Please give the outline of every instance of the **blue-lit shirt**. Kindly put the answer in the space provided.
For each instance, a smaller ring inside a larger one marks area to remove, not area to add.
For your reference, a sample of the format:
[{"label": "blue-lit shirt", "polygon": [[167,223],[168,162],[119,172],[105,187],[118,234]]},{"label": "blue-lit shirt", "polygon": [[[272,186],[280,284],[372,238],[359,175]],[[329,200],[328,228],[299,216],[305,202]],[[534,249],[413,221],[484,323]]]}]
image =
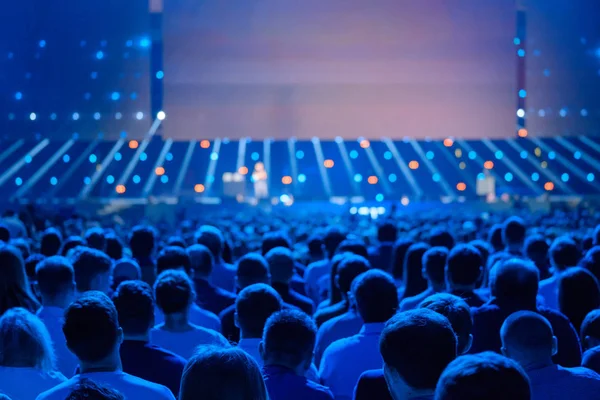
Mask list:
[{"label": "blue-lit shirt", "polygon": [[69,378],[74,375],[78,365],[78,360],[70,351],[66,345],[66,340],[62,328],[64,320],[64,309],[57,307],[51,307],[43,306],[38,310],[37,314],[48,330],[54,346],[56,359],[56,367],[65,377]]},{"label": "blue-lit shirt", "polygon": [[[203,309],[194,303],[190,306],[189,313],[189,322],[194,325],[200,326],[207,329],[211,329],[221,333],[221,323],[218,317],[213,313],[209,311]],[[154,324],[158,325],[164,322],[164,315],[157,306],[155,309],[155,320]]]},{"label": "blue-lit shirt", "polygon": [[319,373],[321,377],[321,382],[332,390],[337,400],[352,400],[354,389],[362,373],[368,370],[383,368],[383,361],[379,349],[379,339],[385,323],[368,323],[363,326],[358,334],[335,342],[327,348],[322,358]]},{"label": "blue-lit shirt", "polygon": [[262,372],[269,396],[270,400],[333,400],[334,396],[328,388],[312,381],[303,376],[298,376],[290,369],[282,366],[270,365],[263,368]]},{"label": "blue-lit shirt", "polygon": [[331,319],[322,324],[319,328],[317,333],[315,351],[315,364],[320,365],[321,359],[327,347],[336,341],[345,338],[355,335],[361,330],[363,323],[362,319],[352,307],[349,311],[344,314]]},{"label": "blue-lit shirt", "polygon": [[317,304],[321,301],[320,291],[319,286],[319,282],[320,278],[329,274],[331,269],[331,261],[327,259],[323,259],[312,263],[307,266],[304,277],[306,294]]},{"label": "blue-lit shirt", "polygon": [[214,264],[212,272],[210,278],[210,282],[214,285],[220,288],[229,292],[235,291],[235,282],[236,268],[231,265],[221,261]]},{"label": "blue-lit shirt", "polygon": [[530,384],[532,392],[532,400],[561,400],[566,399],[589,400],[596,400],[600,398],[600,375],[591,370],[582,367],[566,368],[556,365],[552,365],[544,368],[529,370],[526,371],[530,380]]}]

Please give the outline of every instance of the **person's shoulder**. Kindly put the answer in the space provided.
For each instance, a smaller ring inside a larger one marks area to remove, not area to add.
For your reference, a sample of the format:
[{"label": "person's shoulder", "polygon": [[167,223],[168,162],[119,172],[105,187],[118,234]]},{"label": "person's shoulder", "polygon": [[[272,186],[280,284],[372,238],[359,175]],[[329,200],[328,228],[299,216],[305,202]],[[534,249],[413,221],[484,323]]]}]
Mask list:
[{"label": "person's shoulder", "polygon": [[359,337],[358,335],[354,335],[346,338],[339,339],[330,344],[326,350],[323,358],[325,358],[328,353],[330,357],[335,355],[344,354],[347,352],[352,351],[352,349],[360,343]]},{"label": "person's shoulder", "polygon": [[235,300],[236,296],[235,294],[231,292],[221,288],[215,286],[214,291],[221,297],[222,297]]},{"label": "person's shoulder", "polygon": [[151,354],[162,362],[167,363],[173,365],[181,365],[185,366],[187,362],[186,359],[162,347],[155,345],[150,344],[146,347]]},{"label": "person's shoulder", "polygon": [[218,317],[221,321],[232,316],[235,312],[235,304],[232,304],[223,310],[219,313]]},{"label": "person's shoulder", "polygon": [[[122,382],[137,392],[136,396],[151,396],[146,398],[167,399],[172,400],[174,398],[170,390],[166,387],[162,385],[152,382],[143,379],[126,373],[122,373],[121,378]],[[117,391],[120,388],[116,387]]]},{"label": "person's shoulder", "polygon": [[576,367],[568,368],[559,366],[559,369],[566,371],[572,376],[580,379],[591,380],[596,381],[600,387],[600,375],[594,371],[590,369],[583,367]]},{"label": "person's shoulder", "polygon": [[62,382],[50,389],[46,391],[41,393],[35,400],[50,400],[57,399],[64,400],[68,394],[71,390],[71,388],[75,385],[77,381],[76,377],[66,380]]},{"label": "person's shoulder", "polygon": [[195,325],[192,325],[195,331],[200,335],[204,337],[210,337],[213,344],[218,345],[229,345],[229,343],[224,336],[220,333],[212,329],[207,328]]},{"label": "person's shoulder", "polygon": [[384,379],[383,369],[377,369],[375,370],[368,370],[362,373],[359,379],[359,380],[370,381]]},{"label": "person's shoulder", "polygon": [[498,313],[501,313],[500,307],[494,304],[493,304],[486,303],[478,307],[472,307],[471,310],[473,317],[482,315]]},{"label": "person's shoulder", "polygon": [[334,396],[330,389],[325,386],[308,379],[306,379],[306,387],[314,394],[309,398],[317,400],[333,400]]},{"label": "person's shoulder", "polygon": [[545,317],[547,319],[552,323],[570,323],[569,319],[563,314],[560,311],[545,307],[541,306],[543,307],[538,307],[538,313]]}]

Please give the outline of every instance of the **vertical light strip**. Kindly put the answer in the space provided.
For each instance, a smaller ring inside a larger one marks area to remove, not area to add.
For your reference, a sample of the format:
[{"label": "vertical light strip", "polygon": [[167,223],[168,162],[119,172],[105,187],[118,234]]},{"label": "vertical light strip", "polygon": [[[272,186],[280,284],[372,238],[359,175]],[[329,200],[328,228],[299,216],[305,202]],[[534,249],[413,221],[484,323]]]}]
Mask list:
[{"label": "vertical light strip", "polygon": [[263,140],[263,154],[265,170],[267,174],[267,193],[271,193],[271,187],[270,189],[271,181],[271,145],[272,139],[268,138]]},{"label": "vertical light strip", "polygon": [[[172,145],[173,141],[172,139],[167,139],[164,144],[162,149],[158,157],[147,182],[143,189],[143,197],[145,198],[150,195],[157,179],[158,179],[158,175],[155,172],[158,167],[163,167],[166,156],[170,149]],[[168,176],[166,169],[164,176]]]},{"label": "vertical light strip", "polygon": [[103,160],[99,169],[96,170],[91,179],[90,184],[84,186],[78,197],[79,199],[83,199],[87,198],[89,194],[93,189],[109,164],[114,160],[114,154],[119,151],[125,142],[125,139],[119,139],[112,148],[107,156]]},{"label": "vertical light strip", "polygon": [[[210,154],[210,161],[207,170],[204,183],[205,189],[205,193],[208,193],[215,179],[216,179],[214,175],[219,157],[220,148],[222,143],[220,138],[218,138],[214,141],[212,150]],[[213,153],[215,155],[213,158]]]},{"label": "vertical light strip", "polygon": [[407,166],[407,164],[400,153],[392,140],[388,138],[383,138],[382,140],[387,146],[403,175],[406,180],[410,185],[416,197],[422,196],[423,192],[410,171]]},{"label": "vertical light strip", "polygon": [[298,167],[297,163],[295,146],[296,138],[291,138],[287,141],[291,173],[293,178],[292,181],[295,191],[297,194],[298,180]]},{"label": "vertical light strip", "polygon": [[90,153],[95,149],[100,140],[96,139],[89,143],[89,144],[79,156],[72,164],[69,168],[62,176],[57,185],[52,188],[48,192],[44,194],[44,197],[49,198],[53,198],[55,195],[62,187],[81,166],[85,160],[87,160]]},{"label": "vertical light strip", "polygon": [[179,196],[181,192],[181,188],[186,175],[190,165],[193,154],[198,142],[196,140],[192,140],[189,144],[187,150],[185,154],[184,159],[173,190],[175,196]]},{"label": "vertical light strip", "polygon": [[320,173],[322,180],[325,193],[329,199],[332,195],[331,185],[324,163],[324,157],[321,146],[320,141],[316,136],[312,140],[317,160]]},{"label": "vertical light strip", "polygon": [[244,138],[239,140],[238,144],[238,151],[236,165],[236,172],[238,172],[243,165],[244,167],[245,156],[248,139]]},{"label": "vertical light strip", "polygon": [[373,151],[370,146],[364,149],[371,164],[374,170],[378,177],[378,183],[381,184],[386,195],[391,195],[392,191],[386,176],[385,175],[383,169],[375,156]]},{"label": "vertical light strip", "polygon": [[29,157],[33,158],[34,157],[49,144],[49,139],[45,139],[39,143],[23,157],[17,162],[14,164],[0,176],[0,187],[17,172],[25,163],[25,157],[29,156]]},{"label": "vertical light strip", "polygon": [[349,157],[345,144],[343,140],[336,140],[339,150],[346,168],[352,190],[354,196],[360,196],[360,188],[358,182],[354,181],[355,171]]}]

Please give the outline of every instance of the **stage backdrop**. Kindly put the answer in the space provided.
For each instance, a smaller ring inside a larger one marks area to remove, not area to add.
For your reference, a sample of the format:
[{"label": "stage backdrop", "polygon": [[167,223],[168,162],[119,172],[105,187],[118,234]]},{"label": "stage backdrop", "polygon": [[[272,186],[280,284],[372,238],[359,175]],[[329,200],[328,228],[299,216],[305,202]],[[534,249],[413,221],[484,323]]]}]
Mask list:
[{"label": "stage backdrop", "polygon": [[512,137],[516,130],[516,48],[514,44],[516,11],[514,0],[301,0],[167,0],[164,7],[165,135],[176,139],[225,137],[286,138],[293,136],[303,139],[314,137],[328,138],[433,137]]}]

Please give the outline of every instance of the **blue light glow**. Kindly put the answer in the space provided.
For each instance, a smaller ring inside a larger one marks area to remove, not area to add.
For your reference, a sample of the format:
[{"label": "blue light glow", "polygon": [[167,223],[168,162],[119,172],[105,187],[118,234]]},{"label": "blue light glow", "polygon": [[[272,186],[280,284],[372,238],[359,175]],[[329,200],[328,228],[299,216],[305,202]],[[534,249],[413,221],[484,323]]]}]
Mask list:
[{"label": "blue light glow", "polygon": [[162,71],[157,71],[156,74],[156,78],[159,79],[163,79],[164,77],[164,72]]},{"label": "blue light glow", "polygon": [[120,99],[120,93],[118,92],[113,92],[111,95],[111,99],[114,101],[116,101]]},{"label": "blue light glow", "polygon": [[120,161],[122,158],[122,154],[120,152],[116,152],[118,153],[115,153],[114,157],[115,161]]},{"label": "blue light glow", "polygon": [[297,152],[296,150],[296,158],[299,159],[303,159],[304,157],[304,152],[302,150],[298,150]]},{"label": "blue light glow", "polygon": [[64,154],[62,160],[63,158],[63,162],[65,163],[68,163],[70,160],[70,156],[68,154]]},{"label": "blue light glow", "polygon": [[166,175],[162,175],[160,179],[163,184],[167,183],[169,180],[168,176]]},{"label": "blue light glow", "polygon": [[517,53],[519,57],[525,57],[526,53],[524,49],[519,49]]},{"label": "blue light glow", "polygon": [[133,41],[131,40],[127,40],[126,43],[126,47],[132,47],[133,43]]},{"label": "blue light glow", "polygon": [[386,151],[384,154],[384,159],[389,160],[391,160],[393,155],[392,154],[390,151]]},{"label": "blue light glow", "polygon": [[104,52],[102,51],[97,51],[96,56],[97,59],[100,60],[104,58]]},{"label": "blue light glow", "polygon": [[548,158],[551,160],[554,160],[556,157],[556,153],[554,151],[550,151],[548,154]]},{"label": "blue light glow", "polygon": [[546,77],[550,77],[551,73],[552,72],[548,69],[545,69],[543,72],[544,76]]},{"label": "blue light glow", "polygon": [[37,117],[36,113],[32,113],[34,112],[30,113],[29,117],[31,121],[35,121]]},{"label": "blue light glow", "polygon": [[98,112],[95,112],[93,116],[95,120],[100,120],[101,116],[102,115]]},{"label": "blue light glow", "polygon": [[505,179],[507,182],[511,182],[513,179],[513,174],[511,172],[507,172],[505,175]]},{"label": "blue light glow", "polygon": [[142,38],[139,43],[140,47],[145,48],[146,48],[150,47],[151,43],[150,39],[148,38]]},{"label": "blue light glow", "polygon": [[89,177],[85,177],[84,179],[84,183],[85,185],[89,185],[91,182],[91,178]]},{"label": "blue light glow", "polygon": [[97,160],[97,156],[95,154],[91,154],[89,157],[89,162],[91,163],[95,163]]},{"label": "blue light glow", "polygon": [[131,100],[136,100],[137,98],[137,94],[136,92],[132,92],[130,95]]},{"label": "blue light glow", "polygon": [[545,117],[546,113],[547,112],[543,109],[540,109],[538,112],[539,117]]},{"label": "blue light glow", "polygon": [[527,91],[523,89],[522,88],[519,92],[519,97],[522,98],[526,98],[527,96]]},{"label": "blue light glow", "polygon": [[51,121],[52,120],[56,120],[57,116],[57,115],[56,113],[52,113],[50,116]]},{"label": "blue light glow", "polygon": [[486,177],[484,173],[482,172],[478,174],[477,177],[478,180],[485,180]]},{"label": "blue light glow", "polygon": [[15,184],[16,186],[20,186],[24,183],[23,182],[22,178],[18,177],[16,177],[15,180]]},{"label": "blue light glow", "polygon": [[40,48],[44,48],[46,45],[46,41],[44,40],[40,40],[39,45]]},{"label": "blue light glow", "polygon": [[394,173],[390,174],[388,178],[389,180],[389,181],[393,183],[397,181],[397,177],[396,174],[392,174]]},{"label": "blue light glow", "polygon": [[358,158],[359,155],[357,151],[355,150],[351,150],[349,154],[350,158],[354,159]]},{"label": "blue light glow", "polygon": [[518,46],[519,45],[521,44],[521,39],[517,37],[515,37],[514,40],[514,44]]},{"label": "blue light glow", "polygon": [[251,159],[254,161],[258,161],[260,157],[259,153],[257,152],[253,152],[251,155]]},{"label": "blue light glow", "polygon": [[589,182],[593,182],[595,180],[595,176],[594,173],[588,173],[587,176],[587,181]]},{"label": "blue light glow", "polygon": [[54,186],[58,183],[58,181],[56,177],[51,177],[50,180],[50,184]]},{"label": "blue light glow", "polygon": [[213,183],[215,179],[214,175],[209,176],[207,177],[207,181],[210,183]]},{"label": "blue light glow", "polygon": [[167,153],[165,157],[166,161],[172,161],[174,157],[172,153],[168,152],[170,153]]},{"label": "blue light glow", "polygon": [[120,138],[124,138],[123,139],[127,137],[127,132],[125,131],[121,131],[120,134]]},{"label": "blue light glow", "polygon": [[560,110],[559,115],[564,118],[565,117],[567,116],[568,110],[565,108],[564,108]]},{"label": "blue light glow", "polygon": [[139,157],[140,161],[146,161],[148,156],[147,155],[145,152],[142,152]]},{"label": "blue light glow", "polygon": [[25,163],[31,163],[32,161],[32,156],[30,155],[26,155],[24,159]]},{"label": "blue light glow", "polygon": [[79,113],[75,112],[72,115],[72,119],[76,121],[77,119],[78,121],[80,117]]},{"label": "blue light glow", "polygon": [[563,173],[561,176],[561,180],[564,182],[568,182],[570,177],[568,173]]},{"label": "blue light glow", "polygon": [[282,203],[286,203],[290,201],[290,196],[286,194],[284,194],[280,196],[280,200]]},{"label": "blue light glow", "polygon": [[586,117],[588,116],[588,112],[587,109],[582,109],[581,112],[580,111],[582,117]]},{"label": "blue light glow", "polygon": [[432,177],[432,180],[435,182],[439,182],[441,179],[441,177],[439,173],[434,173]]},{"label": "blue light glow", "polygon": [[140,111],[136,113],[136,119],[138,120],[142,120],[144,116],[144,113]]},{"label": "blue light glow", "polygon": [[16,92],[15,94],[15,98],[16,100],[20,100],[24,97],[23,96],[21,92]]},{"label": "blue light glow", "polygon": [[580,160],[582,156],[582,153],[579,151],[575,151],[573,156],[575,160]]},{"label": "blue light glow", "polygon": [[376,201],[381,202],[384,200],[384,195],[380,193],[376,195]]},{"label": "blue light glow", "polygon": [[474,151],[469,151],[468,154],[468,158],[472,160],[475,160],[477,156],[477,153]]},{"label": "blue light glow", "polygon": [[527,151],[523,150],[520,153],[521,160],[522,159],[527,159],[528,155]]},{"label": "blue light glow", "polygon": [[306,175],[304,174],[299,174],[297,179],[298,181],[298,182],[302,183],[306,182]]},{"label": "blue light glow", "polygon": [[141,181],[141,179],[139,175],[134,175],[132,179],[133,183],[135,184],[139,184]]},{"label": "blue light glow", "polygon": [[115,180],[114,176],[110,175],[109,174],[106,178],[107,183],[109,184],[113,184]]},{"label": "blue light glow", "polygon": [[535,172],[533,173],[532,173],[531,177],[532,181],[536,182],[539,181],[540,177],[539,173]]},{"label": "blue light glow", "polygon": [[362,181],[362,179],[363,179],[361,174],[355,174],[354,177],[354,181],[357,182],[357,183]]},{"label": "blue light glow", "polygon": [[495,152],[495,157],[497,160],[501,160],[503,157],[503,152],[499,150]]},{"label": "blue light glow", "polygon": [[429,160],[433,160],[435,156],[434,152],[432,151],[427,151],[426,156],[427,159]]},{"label": "blue light glow", "polygon": [[218,154],[216,152],[212,152],[210,156],[210,159],[214,161],[218,160]]}]

